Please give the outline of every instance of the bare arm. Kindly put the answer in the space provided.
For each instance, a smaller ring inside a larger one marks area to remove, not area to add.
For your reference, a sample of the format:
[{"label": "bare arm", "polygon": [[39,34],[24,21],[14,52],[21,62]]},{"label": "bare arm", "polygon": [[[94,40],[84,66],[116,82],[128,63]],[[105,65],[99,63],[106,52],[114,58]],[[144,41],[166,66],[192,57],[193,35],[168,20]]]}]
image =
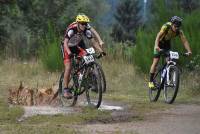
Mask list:
[{"label": "bare arm", "polygon": [[100,36],[97,32],[92,26],[91,29],[91,30],[94,36],[95,36],[95,40],[96,38],[99,44],[101,48],[102,47],[103,47],[104,42],[102,40]]},{"label": "bare arm", "polygon": [[159,44],[159,42],[164,35],[164,32],[160,31],[157,35],[156,37],[155,44],[154,48],[158,51],[160,51]]},{"label": "bare arm", "polygon": [[180,31],[180,38],[184,46],[187,51],[187,52],[191,54],[192,52],[188,41],[182,31]]},{"label": "bare arm", "polygon": [[93,38],[91,39],[92,45],[95,49],[96,50],[101,53],[103,52],[102,47],[101,47],[97,44],[100,44]]}]

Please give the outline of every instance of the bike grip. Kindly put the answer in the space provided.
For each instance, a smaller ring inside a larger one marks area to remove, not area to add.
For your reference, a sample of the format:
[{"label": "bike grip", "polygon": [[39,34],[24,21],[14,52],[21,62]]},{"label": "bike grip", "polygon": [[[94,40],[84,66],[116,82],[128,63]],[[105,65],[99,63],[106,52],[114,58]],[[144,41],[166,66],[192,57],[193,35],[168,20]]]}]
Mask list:
[{"label": "bike grip", "polygon": [[102,54],[101,52],[102,56],[106,56],[106,52],[102,52]]}]

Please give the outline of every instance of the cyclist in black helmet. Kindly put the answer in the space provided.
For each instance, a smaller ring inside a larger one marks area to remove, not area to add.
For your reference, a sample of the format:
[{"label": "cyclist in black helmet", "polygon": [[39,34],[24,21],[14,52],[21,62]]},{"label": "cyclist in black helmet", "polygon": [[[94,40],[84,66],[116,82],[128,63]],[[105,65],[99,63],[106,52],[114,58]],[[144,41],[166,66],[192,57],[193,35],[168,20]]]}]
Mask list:
[{"label": "cyclist in black helmet", "polygon": [[159,61],[161,54],[160,50],[165,51],[169,51],[171,48],[171,44],[170,42],[172,38],[179,36],[182,42],[182,43],[187,51],[187,54],[188,56],[192,54],[192,52],[190,48],[190,46],[183,32],[180,28],[182,24],[182,20],[181,18],[177,16],[173,16],[170,20],[170,22],[165,23],[161,28],[161,29],[157,35],[155,42],[154,53],[153,63],[152,64],[150,70],[150,75],[149,88],[154,88],[155,86],[153,80],[154,75],[156,71],[156,67]]}]

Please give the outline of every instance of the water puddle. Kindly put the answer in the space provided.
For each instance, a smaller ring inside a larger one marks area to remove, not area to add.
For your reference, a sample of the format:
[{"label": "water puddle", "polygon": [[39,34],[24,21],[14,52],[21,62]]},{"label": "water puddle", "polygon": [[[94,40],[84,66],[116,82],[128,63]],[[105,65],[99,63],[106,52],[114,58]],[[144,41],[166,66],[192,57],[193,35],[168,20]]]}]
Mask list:
[{"label": "water puddle", "polygon": [[[37,115],[51,115],[62,114],[66,115],[71,113],[78,112],[74,110],[76,108],[70,107],[60,107],[44,106],[25,106],[23,107],[24,109],[24,114],[20,119],[19,117],[18,121],[23,121],[25,118]],[[99,110],[123,110],[123,107],[117,106],[105,105],[107,104],[102,104],[99,108]],[[82,104],[81,106],[86,106],[86,104]]]},{"label": "water puddle", "polygon": [[103,105],[102,104],[99,108],[99,110],[123,110],[123,107],[117,106]]},{"label": "water puddle", "polygon": [[49,115],[64,114],[68,114],[73,112],[74,110],[72,108],[68,107],[68,108],[63,107],[59,107],[43,106],[35,106],[27,107],[29,106],[24,106],[24,110],[25,112],[23,116],[26,117],[28,117],[36,115]]}]

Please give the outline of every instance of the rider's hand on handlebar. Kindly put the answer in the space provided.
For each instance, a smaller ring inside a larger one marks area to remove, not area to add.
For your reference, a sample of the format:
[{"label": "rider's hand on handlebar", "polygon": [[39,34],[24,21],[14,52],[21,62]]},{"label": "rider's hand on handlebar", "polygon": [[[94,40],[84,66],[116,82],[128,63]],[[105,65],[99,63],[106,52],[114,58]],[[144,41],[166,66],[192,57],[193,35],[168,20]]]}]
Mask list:
[{"label": "rider's hand on handlebar", "polygon": [[159,52],[163,50],[158,47],[155,48],[157,52]]},{"label": "rider's hand on handlebar", "polygon": [[106,56],[106,53],[105,52],[101,52],[102,57],[103,56]]},{"label": "rider's hand on handlebar", "polygon": [[102,51],[103,52],[100,52],[97,56],[98,59],[104,56],[106,56],[106,53]]},{"label": "rider's hand on handlebar", "polygon": [[192,55],[192,53],[190,52],[188,52],[183,55],[188,56]]}]

